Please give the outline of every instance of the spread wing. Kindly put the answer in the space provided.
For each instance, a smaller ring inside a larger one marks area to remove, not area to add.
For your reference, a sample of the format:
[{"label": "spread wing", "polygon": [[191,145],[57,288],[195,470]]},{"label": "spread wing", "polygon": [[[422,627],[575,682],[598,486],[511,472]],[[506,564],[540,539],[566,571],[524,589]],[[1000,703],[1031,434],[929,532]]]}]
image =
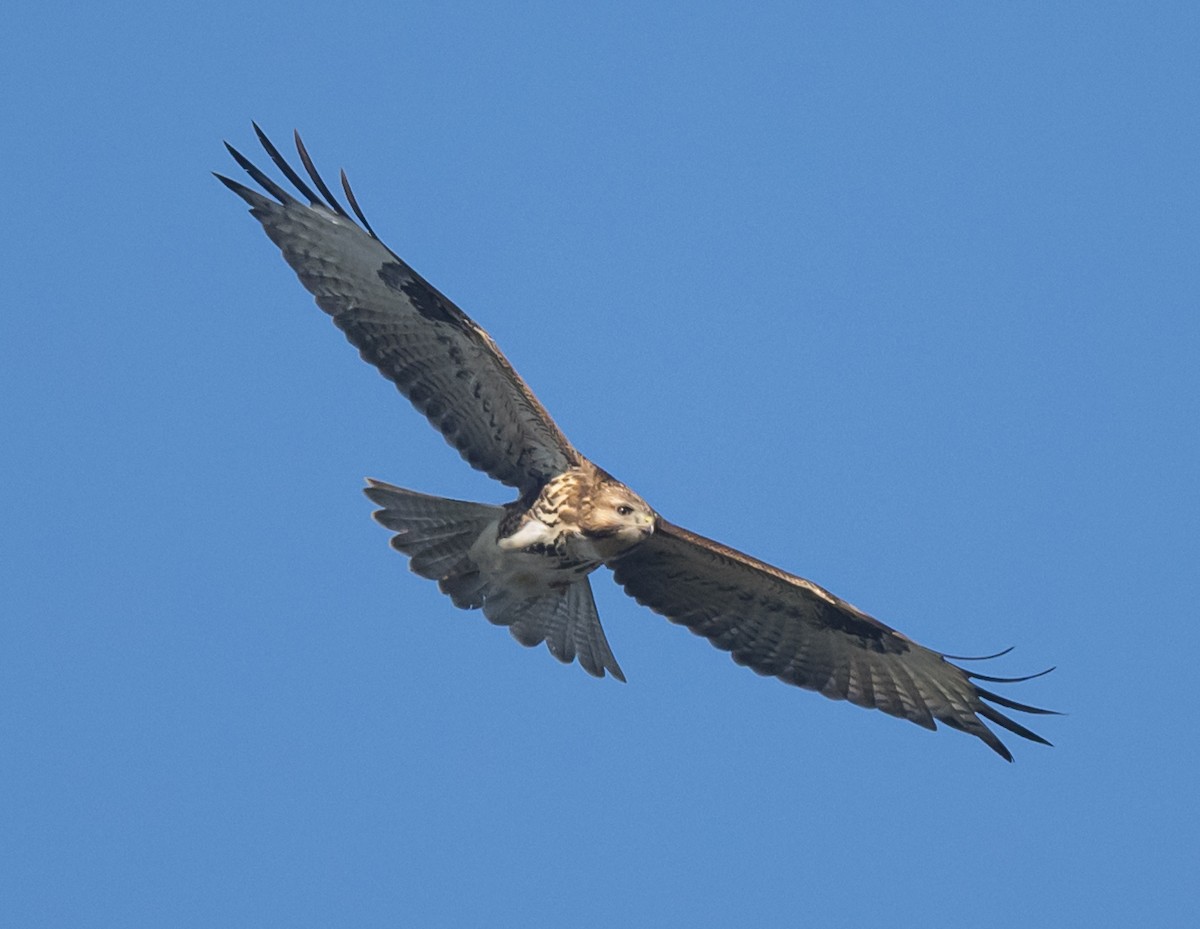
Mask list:
[{"label": "spread wing", "polygon": [[365,359],[396,385],[472,466],[525,493],[579,462],[580,457],[484,330],[378,240],[359,207],[342,172],[341,180],[356,223],[318,175],[297,134],[298,154],[316,190],[308,186],[255,124],[255,130],[267,154],[307,202],[299,201],[227,144],[234,159],[269,196],[218,174],[217,178],[244,200],[305,286]]},{"label": "spread wing", "polygon": [[1010,762],[1013,755],[984,723],[983,719],[1032,741],[1050,743],[983,701],[1029,713],[1053,712],[1020,704],[976,686],[974,681],[1013,682],[1029,678],[996,678],[969,672],[947,661],[945,656],[923,647],[814,584],[660,519],[651,537],[611,563],[617,581],[638,602],[709,639],[716,647],[731,652],[735,662],[788,683],[911,721],[932,730],[936,720],[977,737]]}]

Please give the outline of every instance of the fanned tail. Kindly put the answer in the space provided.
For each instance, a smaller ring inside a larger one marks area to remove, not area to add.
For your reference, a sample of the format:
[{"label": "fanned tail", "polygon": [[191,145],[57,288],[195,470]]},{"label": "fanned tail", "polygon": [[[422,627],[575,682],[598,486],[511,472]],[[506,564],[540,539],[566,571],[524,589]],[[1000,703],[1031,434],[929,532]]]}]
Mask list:
[{"label": "fanned tail", "polygon": [[503,515],[503,507],[425,495],[382,482],[369,479],[365,494],[382,508],[373,514],[377,522],[396,533],[391,540],[391,546],[409,557],[411,571],[423,577],[437,581],[441,590],[450,596],[456,606],[466,609],[482,608],[485,584],[469,552],[483,531]]},{"label": "fanned tail", "polygon": [[460,609],[481,609],[492,624],[507,626],[516,641],[532,647],[544,641],[552,655],[565,664],[577,659],[585,671],[600,678],[607,672],[623,682],[624,676],[609,647],[598,616],[587,576],[564,586],[530,592],[494,584],[473,560],[471,550],[484,532],[494,528],[505,512],[503,507],[431,496],[370,479],[364,493],[381,508],[373,514],[377,522],[394,532],[392,547],[409,557],[412,572],[435,581]]},{"label": "fanned tail", "polygon": [[608,644],[597,612],[588,577],[582,577],[561,589],[554,589],[529,596],[507,590],[487,593],[483,607],[485,615],[494,624],[507,626],[515,639],[522,644],[532,647],[544,641],[551,654],[565,664],[577,658],[584,670],[596,677],[603,677],[606,671],[624,683],[625,678]]}]

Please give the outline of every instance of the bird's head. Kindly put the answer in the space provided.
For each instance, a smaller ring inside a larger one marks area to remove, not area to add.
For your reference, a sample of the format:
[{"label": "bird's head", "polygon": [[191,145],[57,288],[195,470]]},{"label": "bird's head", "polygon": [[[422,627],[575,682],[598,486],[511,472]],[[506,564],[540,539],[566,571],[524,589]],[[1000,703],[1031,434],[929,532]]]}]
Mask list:
[{"label": "bird's head", "polygon": [[583,534],[595,542],[606,542],[613,550],[607,554],[608,558],[642,541],[653,533],[657,517],[651,507],[638,495],[623,484],[614,480],[604,480],[592,488],[582,507],[581,529]]}]

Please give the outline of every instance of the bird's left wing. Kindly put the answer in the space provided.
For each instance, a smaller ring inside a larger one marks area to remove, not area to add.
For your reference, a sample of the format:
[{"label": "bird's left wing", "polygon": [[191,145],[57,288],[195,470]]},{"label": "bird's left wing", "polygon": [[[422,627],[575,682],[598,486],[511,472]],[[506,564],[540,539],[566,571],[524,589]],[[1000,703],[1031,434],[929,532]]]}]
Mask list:
[{"label": "bird's left wing", "polygon": [[935,720],[978,737],[1005,759],[1012,761],[1012,754],[984,723],[985,719],[1031,741],[1050,743],[983,701],[1029,713],[1052,712],[1021,704],[976,686],[975,680],[1011,682],[1026,678],[994,678],[964,670],[810,582],[660,519],[652,536],[609,564],[617,581],[638,602],[705,637],[755,672],[911,721],[929,729],[936,728]]},{"label": "bird's left wing", "polygon": [[382,243],[366,221],[342,173],[342,184],[357,223],[336,199],[316,171],[297,134],[295,145],[316,192],[302,179],[255,124],[255,130],[267,154],[308,203],[298,200],[227,143],[233,158],[269,196],[218,174],[218,179],[251,205],[251,211],[302,282],[364,358],[395,384],[471,465],[527,493],[579,462],[580,457],[486,332]]}]

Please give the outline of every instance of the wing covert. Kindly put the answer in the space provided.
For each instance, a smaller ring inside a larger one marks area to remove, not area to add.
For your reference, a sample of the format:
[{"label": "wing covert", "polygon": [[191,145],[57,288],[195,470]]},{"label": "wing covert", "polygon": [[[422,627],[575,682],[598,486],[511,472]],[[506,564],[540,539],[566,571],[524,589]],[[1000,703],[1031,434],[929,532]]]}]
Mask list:
[{"label": "wing covert", "polygon": [[371,230],[343,174],[342,181],[349,203],[361,225],[342,207],[316,171],[297,134],[296,142],[302,163],[318,191],[308,186],[255,124],[255,131],[269,156],[308,204],[297,199],[227,144],[234,159],[269,196],[218,174],[217,178],[249,204],[252,213],[317,302],[367,361],[395,385],[472,466],[525,493],[579,462],[579,456],[522,379],[483,329],[380,241]]}]

